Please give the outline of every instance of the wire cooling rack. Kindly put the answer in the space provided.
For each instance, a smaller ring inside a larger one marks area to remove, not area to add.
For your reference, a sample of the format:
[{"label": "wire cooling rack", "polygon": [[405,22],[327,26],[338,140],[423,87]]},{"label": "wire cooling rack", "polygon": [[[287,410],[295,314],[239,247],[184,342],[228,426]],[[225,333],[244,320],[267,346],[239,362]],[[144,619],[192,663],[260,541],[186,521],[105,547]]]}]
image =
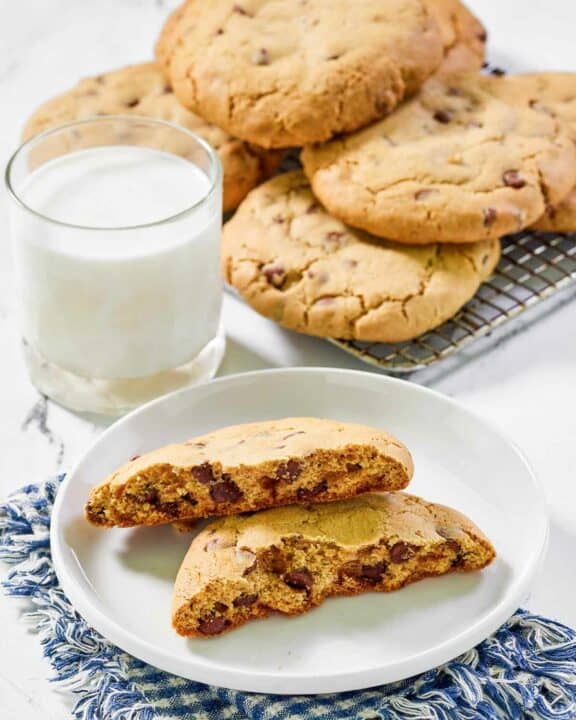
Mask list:
[{"label": "wire cooling rack", "polygon": [[453,318],[439,327],[411,341],[395,344],[329,340],[334,344],[363,361],[379,367],[390,374],[405,376],[422,371],[447,369],[448,361],[467,348],[481,349],[520,328],[520,315],[526,313],[526,320],[535,319],[542,313],[528,313],[529,310],[550,310],[556,304],[551,302],[554,295],[558,303],[568,299],[567,292],[572,287],[576,292],[576,235],[563,235],[525,231],[502,239],[502,257],[494,273],[480,288],[472,300]]}]

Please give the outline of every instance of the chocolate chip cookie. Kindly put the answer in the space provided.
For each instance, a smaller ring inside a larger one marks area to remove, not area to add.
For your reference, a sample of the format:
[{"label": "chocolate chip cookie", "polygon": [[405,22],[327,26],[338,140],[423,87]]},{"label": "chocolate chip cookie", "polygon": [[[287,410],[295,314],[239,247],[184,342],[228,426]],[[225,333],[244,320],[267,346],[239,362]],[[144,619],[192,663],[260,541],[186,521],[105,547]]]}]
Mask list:
[{"label": "chocolate chip cookie", "polygon": [[349,497],[371,490],[395,490],[405,488],[412,476],[412,458],[405,446],[383,430],[360,425],[313,418],[290,418],[228,427],[183,443],[174,444],[134,458],[115,472],[101,485],[92,490],[86,508],[86,517],[93,525],[118,526],[152,525],[180,520],[225,515],[294,503],[323,502]]},{"label": "chocolate chip cookie", "polygon": [[329,596],[358,594],[364,592],[389,592],[426,577],[443,575],[455,571],[475,571],[485,567],[495,558],[495,551],[488,539],[470,520],[455,510],[403,493],[386,493],[369,495],[333,503],[286,507],[256,513],[246,518],[226,518],[210,525],[195,537],[178,573],[173,593],[172,620],[176,632],[185,636],[210,637],[231,630],[251,620],[277,612],[289,615],[301,614],[319,605]]},{"label": "chocolate chip cookie", "polygon": [[406,95],[414,92],[439,65],[443,56],[442,33],[423,0],[306,0],[302,2],[278,2],[271,0],[187,0],[169,19],[158,41],[156,53],[180,101],[187,107],[236,136],[265,147],[290,147],[329,139],[336,134],[355,130],[391,111]]},{"label": "chocolate chip cookie", "polygon": [[42,105],[29,120],[23,133],[25,139],[52,127],[93,116],[112,115],[131,115],[146,116],[175,123],[195,132],[209,142],[217,151],[222,162],[224,179],[223,198],[224,210],[233,210],[250,190],[275,171],[281,160],[281,153],[268,151],[250,145],[235,138],[186,109],[178,102],[158,66],[153,63],[144,63],[82,80],[74,88]]},{"label": "chocolate chip cookie", "polygon": [[444,59],[436,73],[476,71],[481,69],[485,59],[485,49],[487,38],[487,32],[479,19],[475,17],[465,5],[458,0],[425,0],[428,8],[440,27],[444,48]]},{"label": "chocolate chip cookie", "polygon": [[315,193],[331,213],[350,224],[386,238],[409,244],[440,242],[476,242],[483,239],[494,239],[529,226],[545,213],[547,206],[560,203],[575,185],[576,149],[564,126],[557,118],[531,108],[504,102],[496,88],[501,79],[473,74],[457,74],[431,78],[418,95],[388,117],[359,132],[332,142],[305,148],[302,154],[303,165]]},{"label": "chocolate chip cookie", "polygon": [[[564,122],[574,142],[576,143],[576,73],[532,73],[507,76],[494,83],[495,88],[506,101],[520,104]],[[576,189],[575,187],[561,203],[548,205],[545,214],[531,226],[535,229],[553,232],[565,233],[576,232]]]},{"label": "chocolate chip cookie", "polygon": [[255,310],[290,329],[318,336],[384,342],[396,342],[413,338],[449,319],[474,295],[482,281],[490,275],[499,258],[500,246],[497,240],[461,245],[431,245],[415,247],[388,242],[347,226],[329,214],[314,197],[305,176],[299,171],[274,178],[253,191],[224,228],[222,243],[222,263],[225,278]]}]

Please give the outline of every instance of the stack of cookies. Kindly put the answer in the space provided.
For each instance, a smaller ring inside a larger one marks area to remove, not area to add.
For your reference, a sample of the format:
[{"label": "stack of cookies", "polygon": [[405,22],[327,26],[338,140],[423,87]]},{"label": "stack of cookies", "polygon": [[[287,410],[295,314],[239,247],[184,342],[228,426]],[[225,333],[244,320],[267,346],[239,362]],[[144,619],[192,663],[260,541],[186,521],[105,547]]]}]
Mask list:
[{"label": "stack of cookies", "polygon": [[[172,614],[173,627],[183,636],[210,637],[276,612],[295,616],[320,605],[327,597],[373,591],[390,592],[417,580],[450,572],[482,570],[496,555],[490,542],[472,522],[457,511],[402,492],[412,478],[413,464],[409,450],[398,440],[382,430],[361,425],[313,418],[290,418],[229,427],[133,458],[92,491],[86,506],[86,517],[95,526],[106,527],[180,523],[197,531],[175,580]],[[221,517],[198,530],[192,521]]]},{"label": "stack of cookies", "polygon": [[[187,0],[170,16],[157,42],[155,61],[91,78],[41,107],[26,125],[25,137],[61,123],[96,115],[137,114],[173,121],[200,134],[218,150],[224,168],[224,210],[239,208],[223,233],[222,262],[224,277],[258,312],[293,330],[324,337],[389,342],[409,340],[447,321],[471,298],[499,261],[501,236],[527,228],[565,232],[576,231],[576,75],[549,73],[505,77],[481,75],[487,35],[483,26],[459,0],[301,0],[297,2],[262,0]],[[303,169],[266,180],[277,171],[286,148],[299,148]]]}]

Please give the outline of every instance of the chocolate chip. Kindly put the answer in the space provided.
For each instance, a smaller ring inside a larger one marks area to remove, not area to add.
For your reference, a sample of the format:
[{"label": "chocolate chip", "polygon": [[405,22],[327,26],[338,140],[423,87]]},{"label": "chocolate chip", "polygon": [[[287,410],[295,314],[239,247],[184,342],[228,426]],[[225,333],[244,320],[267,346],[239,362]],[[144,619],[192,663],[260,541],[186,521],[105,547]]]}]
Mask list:
[{"label": "chocolate chip", "polygon": [[309,214],[314,213],[321,209],[321,205],[317,202],[312,202],[309,206],[306,211],[306,214]]},{"label": "chocolate chip", "polygon": [[130,459],[131,462],[136,460],[141,457],[141,456],[137,454],[137,455],[132,456]]},{"label": "chocolate chip", "polygon": [[341,53],[336,53],[331,55],[326,58],[327,61],[333,61],[338,59],[341,57]]},{"label": "chocolate chip", "polygon": [[483,209],[483,225],[486,227],[491,227],[497,219],[497,212],[495,208],[490,207]]},{"label": "chocolate chip", "polygon": [[349,576],[357,578],[361,577],[362,570],[360,565],[356,562],[349,562],[344,564],[341,569],[341,573]]},{"label": "chocolate chip", "polygon": [[279,464],[276,471],[275,477],[278,481],[291,483],[302,474],[302,465],[300,461],[292,459],[284,463]]},{"label": "chocolate chip", "polygon": [[283,577],[284,582],[291,588],[299,590],[304,590],[309,593],[311,591],[313,584],[313,580],[309,571],[305,568],[302,568],[286,573]]},{"label": "chocolate chip", "polygon": [[275,215],[272,219],[272,221],[276,224],[282,224],[286,222],[286,218],[284,216],[280,215]]},{"label": "chocolate chip", "polygon": [[276,265],[270,267],[264,268],[262,272],[268,282],[275,287],[280,287],[283,283],[285,276],[285,272],[284,268],[280,265]]},{"label": "chocolate chip", "polygon": [[136,107],[139,103],[140,102],[139,99],[135,99],[125,102],[125,106],[128,108],[132,108]]},{"label": "chocolate chip", "polygon": [[224,34],[224,30],[222,28],[218,28],[214,33],[215,36],[219,36],[223,34]]},{"label": "chocolate chip", "polygon": [[376,582],[380,580],[382,576],[386,571],[387,567],[387,563],[383,562],[379,562],[372,565],[362,564],[360,571],[360,577],[371,582]]},{"label": "chocolate chip", "polygon": [[163,88],[163,94],[172,94],[172,87],[166,84]]},{"label": "chocolate chip", "polygon": [[252,605],[256,602],[258,598],[258,594],[242,594],[234,599],[233,602],[234,607],[248,607]]},{"label": "chocolate chip", "polygon": [[224,613],[228,610],[228,606],[225,604],[221,602],[216,602],[214,605],[215,610],[220,613]]},{"label": "chocolate chip", "polygon": [[280,574],[284,573],[287,568],[286,560],[279,549],[280,548],[274,547],[271,549],[270,564],[270,569],[272,573]]},{"label": "chocolate chip", "polygon": [[158,505],[158,510],[164,514],[170,517],[175,517],[178,515],[178,511],[179,507],[177,502],[165,502],[167,503],[162,503]]},{"label": "chocolate chip", "polygon": [[243,7],[238,4],[234,4],[233,7],[233,11],[241,15],[246,16],[250,16],[250,14]]},{"label": "chocolate chip", "polygon": [[438,122],[442,124],[447,124],[451,122],[452,116],[450,112],[446,110],[439,110],[434,113],[433,118]]},{"label": "chocolate chip", "polygon": [[158,490],[151,486],[145,486],[139,493],[139,499],[144,502],[147,502],[152,504],[156,504],[159,498]]},{"label": "chocolate chip", "polygon": [[509,170],[503,173],[503,181],[505,185],[511,187],[515,189],[521,189],[526,185],[526,181],[522,178],[520,176],[517,170]]},{"label": "chocolate chip", "polygon": [[261,65],[261,66],[270,64],[270,56],[268,50],[265,48],[259,48],[254,54],[252,58],[253,63],[257,65]]},{"label": "chocolate chip", "polygon": [[223,617],[208,617],[199,621],[198,626],[199,632],[206,635],[214,635],[220,633],[228,626],[229,622]]},{"label": "chocolate chip", "polygon": [[456,556],[452,562],[452,567],[458,567],[462,566],[464,562],[464,558],[462,552],[462,548],[460,544],[455,540],[451,538],[448,538],[445,543],[445,545],[456,553]]},{"label": "chocolate chip", "polygon": [[260,481],[262,486],[265,490],[274,491],[278,483],[278,479],[268,476],[263,476]]},{"label": "chocolate chip", "polygon": [[451,538],[447,538],[449,539],[446,539],[445,545],[459,554],[461,550],[461,547],[459,543],[455,540]]},{"label": "chocolate chip", "polygon": [[389,553],[390,557],[390,561],[394,563],[400,563],[405,561],[411,558],[414,554],[414,550],[411,546],[406,543],[400,541],[396,543],[390,548]]},{"label": "chocolate chip", "polygon": [[499,77],[506,75],[506,71],[503,69],[498,67],[494,67],[490,71],[492,75]]},{"label": "chocolate chip", "polygon": [[359,463],[348,463],[347,462],[346,467],[347,472],[352,473],[358,472],[362,469],[362,465]]},{"label": "chocolate chip", "polygon": [[321,481],[321,482],[311,488],[298,488],[296,495],[299,500],[308,500],[313,498],[327,491],[328,487],[326,479]]},{"label": "chocolate chip", "polygon": [[485,29],[478,31],[477,38],[481,43],[486,43],[488,39],[488,35],[486,30]]},{"label": "chocolate chip", "polygon": [[[210,489],[210,497],[216,502],[237,502],[243,495],[243,494],[239,487],[232,480],[224,479],[223,480],[212,485]],[[227,476],[222,477],[226,478]]]},{"label": "chocolate chip", "polygon": [[214,482],[215,478],[213,472],[212,466],[207,462],[206,462],[201,465],[192,468],[192,474],[195,479],[202,484],[209,484]]}]

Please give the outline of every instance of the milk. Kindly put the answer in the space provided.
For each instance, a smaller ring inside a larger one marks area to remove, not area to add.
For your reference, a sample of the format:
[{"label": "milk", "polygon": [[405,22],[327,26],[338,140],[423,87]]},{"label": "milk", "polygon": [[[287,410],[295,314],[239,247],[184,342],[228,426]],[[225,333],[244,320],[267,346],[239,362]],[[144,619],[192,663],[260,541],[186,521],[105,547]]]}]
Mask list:
[{"label": "milk", "polygon": [[219,274],[218,250],[221,215],[219,188],[207,199],[212,184],[200,168],[177,155],[147,147],[112,145],[75,151],[44,163],[29,175],[18,190],[20,201],[34,213],[16,204],[12,211],[24,339],[42,359],[66,371],[85,378],[122,379],[146,378],[192,361],[218,333],[222,289]]}]

